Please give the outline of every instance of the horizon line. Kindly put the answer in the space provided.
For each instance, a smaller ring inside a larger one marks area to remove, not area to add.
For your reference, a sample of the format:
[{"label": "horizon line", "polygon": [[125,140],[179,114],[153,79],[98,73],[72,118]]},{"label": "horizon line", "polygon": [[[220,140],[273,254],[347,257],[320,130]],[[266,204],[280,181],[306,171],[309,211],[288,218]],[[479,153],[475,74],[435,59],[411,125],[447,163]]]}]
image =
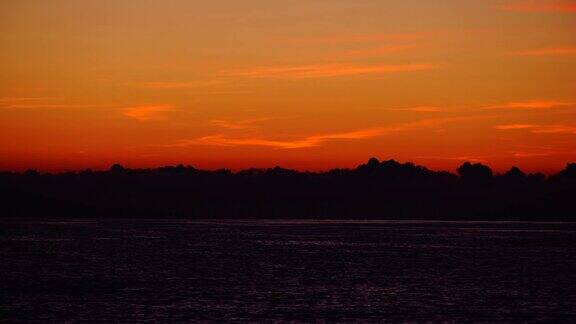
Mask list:
[{"label": "horizon line", "polygon": [[[88,167],[80,169],[56,169],[48,171],[43,171],[39,168],[24,168],[19,171],[15,169],[10,170],[0,169],[0,174],[5,173],[12,173],[23,174],[27,172],[36,172],[40,174],[48,174],[57,175],[69,173],[96,172],[110,172],[113,167],[118,165],[127,170],[153,170],[165,168],[175,168],[179,167],[192,168],[199,171],[212,172],[227,170],[235,174],[245,171],[252,170],[270,170],[278,168],[286,170],[296,171],[300,173],[326,173],[335,170],[354,170],[367,163],[373,158],[381,162],[395,162],[402,165],[411,164],[417,167],[421,167],[434,172],[447,172],[453,174],[457,174],[457,168],[453,170],[439,169],[430,168],[423,164],[416,163],[411,161],[401,161],[394,159],[385,159],[381,160],[372,156],[371,158],[358,163],[354,166],[348,167],[339,167],[312,169],[294,168],[284,167],[279,164],[273,166],[259,167],[229,168],[225,167],[207,168],[200,168],[188,163],[182,163],[141,167],[131,167],[119,162],[113,163],[107,167],[92,168]],[[476,161],[473,159],[462,159],[458,166],[462,166],[466,163],[479,164],[489,167],[496,175],[502,174],[514,168],[517,168],[523,171],[524,169],[518,165],[511,165],[507,168],[497,169],[492,168],[489,164],[482,161]],[[549,176],[562,171],[562,168],[554,171],[551,169],[528,172],[525,174],[542,174]],[[576,161],[565,161],[564,168],[576,162]]]}]

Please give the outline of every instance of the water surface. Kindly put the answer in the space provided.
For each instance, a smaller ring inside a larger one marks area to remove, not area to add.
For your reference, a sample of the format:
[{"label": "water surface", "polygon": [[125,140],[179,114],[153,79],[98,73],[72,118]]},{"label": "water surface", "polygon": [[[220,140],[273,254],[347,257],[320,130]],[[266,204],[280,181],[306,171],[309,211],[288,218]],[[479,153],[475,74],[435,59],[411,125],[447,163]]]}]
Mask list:
[{"label": "water surface", "polygon": [[64,220],[2,220],[0,227],[0,321],[75,321],[92,320],[109,322],[144,321],[378,321],[505,321],[509,322],[576,321],[576,224],[562,223],[375,221],[215,221],[147,220],[68,221]]}]

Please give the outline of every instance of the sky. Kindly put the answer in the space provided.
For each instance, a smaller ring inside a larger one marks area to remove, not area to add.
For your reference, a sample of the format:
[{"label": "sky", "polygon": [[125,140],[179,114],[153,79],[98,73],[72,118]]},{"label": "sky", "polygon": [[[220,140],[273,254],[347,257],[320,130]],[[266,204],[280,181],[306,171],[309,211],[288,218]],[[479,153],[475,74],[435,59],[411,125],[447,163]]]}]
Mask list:
[{"label": "sky", "polygon": [[527,171],[555,172],[576,159],[576,1],[540,0],[211,0],[1,0],[0,11],[0,170],[22,170],[33,168],[44,171],[104,169],[117,162],[129,167],[153,167],[183,163],[206,169],[280,166],[305,170],[324,170],[337,167],[352,167],[372,157],[414,162],[435,169],[452,171],[465,161],[481,162],[500,172],[516,165]]}]

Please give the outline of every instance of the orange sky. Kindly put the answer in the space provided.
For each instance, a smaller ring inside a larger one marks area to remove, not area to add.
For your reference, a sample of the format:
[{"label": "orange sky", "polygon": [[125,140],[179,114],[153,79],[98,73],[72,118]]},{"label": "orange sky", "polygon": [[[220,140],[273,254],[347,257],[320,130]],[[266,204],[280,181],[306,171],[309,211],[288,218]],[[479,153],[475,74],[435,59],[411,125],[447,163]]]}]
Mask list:
[{"label": "orange sky", "polygon": [[106,168],[116,161],[130,167],[148,167],[182,163],[204,168],[286,167],[315,170],[354,166],[372,156],[415,162],[436,169],[452,170],[465,160],[484,162],[501,171],[515,164],[529,171],[557,171],[576,157],[576,1],[530,0],[284,0],[210,0],[1,0],[0,13],[0,170],[20,170],[31,168],[53,171]]}]

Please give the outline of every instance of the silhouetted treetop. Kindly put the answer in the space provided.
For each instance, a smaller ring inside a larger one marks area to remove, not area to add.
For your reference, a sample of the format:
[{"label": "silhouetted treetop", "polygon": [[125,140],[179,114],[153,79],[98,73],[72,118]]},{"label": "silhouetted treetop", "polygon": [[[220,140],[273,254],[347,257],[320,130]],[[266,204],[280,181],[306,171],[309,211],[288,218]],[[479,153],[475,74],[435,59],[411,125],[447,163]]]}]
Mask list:
[{"label": "silhouetted treetop", "polygon": [[374,173],[379,171],[381,164],[380,166],[380,162],[377,158],[371,157],[366,164],[359,165],[356,170],[365,173]]},{"label": "silhouetted treetop", "polygon": [[568,182],[576,182],[576,163],[568,163],[565,168],[557,174],[551,177],[553,181]]},{"label": "silhouetted treetop", "polygon": [[521,170],[518,167],[514,166],[504,174],[504,176],[512,178],[522,178],[526,177],[526,174]]},{"label": "silhouetted treetop", "polygon": [[502,179],[507,182],[512,183],[517,183],[522,182],[527,180],[527,175],[521,170],[517,167],[512,167],[512,168],[503,174],[501,176]]},{"label": "silhouetted treetop", "polygon": [[111,166],[109,170],[111,173],[116,174],[124,172],[126,170],[122,165],[118,164],[115,164]]},{"label": "silhouetted treetop", "polygon": [[492,179],[493,175],[492,171],[489,167],[482,164],[478,163],[473,164],[469,162],[465,162],[464,164],[457,169],[458,174],[461,176],[463,181],[474,183],[484,183],[488,182]]},{"label": "silhouetted treetop", "polygon": [[410,162],[402,164],[394,160],[389,160],[380,162],[377,158],[371,158],[368,162],[357,167],[356,171],[361,174],[366,174],[374,176],[383,177],[390,179],[400,179],[411,180],[416,177],[428,176],[432,174],[429,170],[421,166],[417,166]]},{"label": "silhouetted treetop", "polygon": [[576,178],[576,163],[569,163],[564,170],[560,172],[560,175],[564,177],[573,179]]},{"label": "silhouetted treetop", "polygon": [[26,170],[23,174],[24,176],[31,177],[38,176],[39,174],[40,173],[36,170],[32,169],[30,169]]}]

